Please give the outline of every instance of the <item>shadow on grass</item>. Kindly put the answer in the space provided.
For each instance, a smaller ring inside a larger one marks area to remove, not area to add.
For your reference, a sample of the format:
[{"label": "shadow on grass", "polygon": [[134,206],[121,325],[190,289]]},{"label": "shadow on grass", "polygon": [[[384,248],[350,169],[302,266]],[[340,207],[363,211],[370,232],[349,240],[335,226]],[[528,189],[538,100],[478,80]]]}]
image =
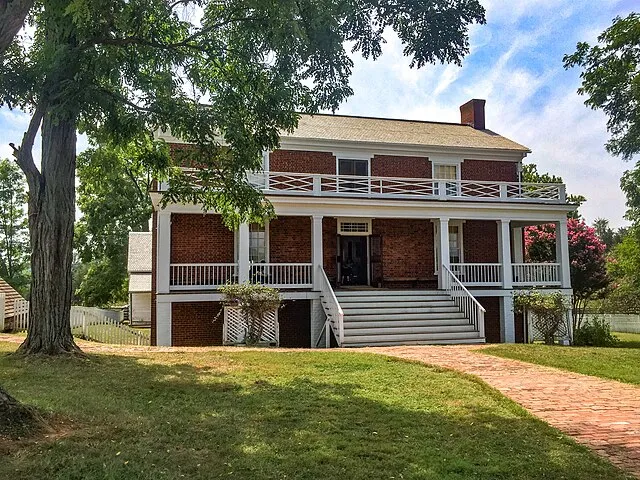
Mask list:
[{"label": "shadow on grass", "polygon": [[514,478],[623,479],[618,471],[478,382],[451,373],[368,355],[252,352],[198,354],[197,358],[177,355],[91,356],[89,362],[62,360],[25,362],[14,358],[0,358],[0,379],[15,395],[48,410],[72,418],[81,426],[74,434],[51,443],[32,444],[0,462],[0,478],[108,478],[176,478],[327,479],[417,478],[422,479]]}]

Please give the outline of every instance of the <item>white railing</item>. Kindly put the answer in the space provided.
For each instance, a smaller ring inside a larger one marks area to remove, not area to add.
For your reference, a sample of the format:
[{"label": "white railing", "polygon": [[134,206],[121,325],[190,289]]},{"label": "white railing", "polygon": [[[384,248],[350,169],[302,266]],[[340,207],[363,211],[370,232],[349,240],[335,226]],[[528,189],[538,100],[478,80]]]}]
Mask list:
[{"label": "white railing", "polygon": [[319,339],[316,343],[317,347],[323,332],[325,335],[325,347],[330,348],[330,335],[329,328],[333,331],[337,342],[338,346],[342,345],[344,337],[344,316],[343,311],[338,301],[322,266],[318,266],[319,284],[321,295],[321,303],[327,318]]},{"label": "white railing", "polygon": [[[111,317],[113,312],[107,312],[101,313],[101,309],[86,307],[72,306],[70,314],[70,324],[73,335],[83,339],[103,343],[123,345],[150,345],[150,334],[145,330],[132,328]],[[17,299],[14,303],[15,316],[12,331],[17,332],[27,331],[29,327],[29,301]]]},{"label": "white railing", "polygon": [[249,182],[256,188],[262,190],[267,194],[326,196],[349,196],[377,198],[391,198],[454,199],[481,201],[494,201],[566,203],[565,185],[561,184],[549,184],[463,180],[452,180],[394,177],[360,176],[274,172],[249,173]]},{"label": "white railing", "polygon": [[498,286],[502,285],[502,265],[499,263],[459,263],[457,264],[450,264],[450,269],[461,282],[467,286]]},{"label": "white railing", "polygon": [[479,334],[479,338],[484,338],[485,334],[484,317],[486,310],[473,296],[451,270],[442,264],[441,269],[444,275],[444,289],[464,314],[474,328]]},{"label": "white railing", "polygon": [[237,282],[237,263],[214,263],[188,264],[170,264],[170,288],[173,290],[185,290],[208,289],[224,285],[228,283]]},{"label": "white railing", "polygon": [[313,264],[309,263],[256,263],[250,265],[249,280],[253,283],[258,283],[276,288],[310,288],[313,286],[312,273]]},{"label": "white railing", "polygon": [[520,263],[518,264],[512,264],[513,285],[518,286],[552,286],[561,285],[560,276],[560,263]]}]

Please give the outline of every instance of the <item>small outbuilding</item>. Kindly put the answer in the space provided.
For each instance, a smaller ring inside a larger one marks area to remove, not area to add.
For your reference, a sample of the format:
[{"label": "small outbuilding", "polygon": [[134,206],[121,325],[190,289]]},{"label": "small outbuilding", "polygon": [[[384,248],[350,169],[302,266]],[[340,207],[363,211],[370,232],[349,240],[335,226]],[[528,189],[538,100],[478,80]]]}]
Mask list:
[{"label": "small outbuilding", "polygon": [[152,232],[129,232],[128,260],[129,286],[129,318],[132,325],[150,325],[151,321],[152,259]]}]

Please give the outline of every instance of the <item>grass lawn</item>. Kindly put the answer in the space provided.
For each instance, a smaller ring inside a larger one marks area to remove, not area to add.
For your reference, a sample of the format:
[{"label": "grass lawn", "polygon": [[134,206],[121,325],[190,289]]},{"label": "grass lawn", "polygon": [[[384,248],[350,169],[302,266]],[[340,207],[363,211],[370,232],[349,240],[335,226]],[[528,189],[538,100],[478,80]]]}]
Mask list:
[{"label": "grass lawn", "polygon": [[242,479],[478,479],[621,479],[627,476],[556,430],[527,414],[524,410],[484,384],[468,376],[378,356],[346,352],[287,352],[251,351],[191,353],[143,353],[90,355],[88,360],[68,359],[21,359],[3,355],[17,346],[0,342],[0,382],[14,396],[53,414],[61,433],[54,438],[39,438],[35,441],[0,441],[0,478],[99,479],[208,479],[220,477]]},{"label": "grass lawn", "polygon": [[481,353],[559,368],[579,373],[617,380],[622,382],[640,385],[640,334],[620,333],[614,333],[621,341],[620,346],[613,348],[579,347],[548,346],[540,344],[527,345],[519,344],[505,344],[492,346],[481,350]]}]

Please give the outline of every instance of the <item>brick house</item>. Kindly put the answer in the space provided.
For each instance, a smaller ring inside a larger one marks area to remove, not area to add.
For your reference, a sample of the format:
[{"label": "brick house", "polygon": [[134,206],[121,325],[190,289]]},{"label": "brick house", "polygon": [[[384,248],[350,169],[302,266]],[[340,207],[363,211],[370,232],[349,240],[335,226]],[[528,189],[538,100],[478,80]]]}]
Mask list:
[{"label": "brick house", "polygon": [[[284,301],[275,321],[276,343],[290,347],[439,343],[522,342],[526,334],[523,318],[513,313],[513,291],[522,288],[549,288],[571,294],[570,286],[566,214],[575,207],[567,203],[564,184],[524,184],[520,182],[522,160],[531,150],[485,128],[484,100],[472,100],[461,107],[461,124],[329,115],[303,115],[295,132],[281,136],[281,149],[264,154],[262,171],[250,175],[250,180],[272,202],[277,216],[264,226],[243,224],[234,232],[227,229],[216,212],[203,212],[199,205],[170,204],[161,209],[162,184],[152,195],[155,208],[153,223],[152,334],[154,344],[184,346],[219,345],[229,341],[230,317],[223,313],[217,286],[229,282],[257,281],[279,288]],[[523,227],[554,222],[559,232],[555,263],[535,264],[524,261]],[[183,142],[169,135],[160,135],[176,149]]]}]

